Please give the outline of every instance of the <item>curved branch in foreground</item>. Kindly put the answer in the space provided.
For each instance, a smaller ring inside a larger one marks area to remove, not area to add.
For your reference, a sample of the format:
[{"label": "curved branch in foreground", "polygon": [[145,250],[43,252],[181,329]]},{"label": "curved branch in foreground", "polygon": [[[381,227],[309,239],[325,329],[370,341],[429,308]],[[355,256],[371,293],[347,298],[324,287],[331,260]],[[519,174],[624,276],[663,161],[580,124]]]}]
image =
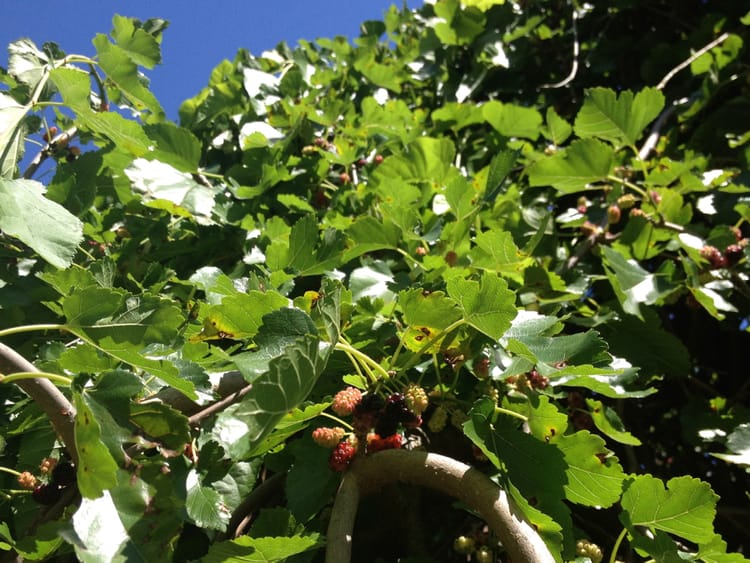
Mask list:
[{"label": "curved branch in foreground", "polygon": [[525,521],[505,492],[480,471],[451,458],[437,454],[403,450],[386,450],[367,457],[356,459],[348,471],[344,473],[334,504],[327,534],[326,563],[348,563],[351,559],[353,528],[360,497],[375,492],[385,485],[394,482],[398,482],[432,488],[462,501],[477,511],[496,535],[515,563],[554,563],[555,559],[534,528]]},{"label": "curved branch in foreground", "polygon": [[[40,378],[18,380],[14,382],[35,401],[46,414],[60,439],[66,445],[74,463],[77,463],[77,453],[75,447],[74,426],[75,410],[72,404],[58,388],[48,380]],[[37,368],[14,350],[0,342],[0,374],[23,372],[39,372]]]}]

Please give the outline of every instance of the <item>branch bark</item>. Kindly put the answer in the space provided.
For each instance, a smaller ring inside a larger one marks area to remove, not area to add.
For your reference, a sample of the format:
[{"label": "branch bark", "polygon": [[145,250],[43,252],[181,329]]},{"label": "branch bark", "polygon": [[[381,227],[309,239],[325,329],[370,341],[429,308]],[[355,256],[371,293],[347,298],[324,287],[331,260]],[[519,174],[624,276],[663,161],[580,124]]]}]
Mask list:
[{"label": "branch bark", "polygon": [[386,484],[397,482],[433,488],[465,503],[476,510],[500,540],[514,562],[519,563],[554,563],[555,559],[534,528],[525,520],[504,491],[480,471],[451,458],[437,454],[403,450],[386,450],[370,456],[356,459],[344,475],[335,500],[327,534],[326,563],[348,563],[351,559],[351,552],[354,523],[360,497],[374,493]]},{"label": "branch bark", "polygon": [[[41,378],[17,380],[17,385],[25,392],[40,406],[47,416],[60,439],[67,447],[73,462],[77,464],[77,453],[75,447],[74,428],[75,410],[72,404],[58,388],[48,380]],[[14,350],[0,342],[0,374],[5,374],[23,372],[39,372],[37,368]]]}]

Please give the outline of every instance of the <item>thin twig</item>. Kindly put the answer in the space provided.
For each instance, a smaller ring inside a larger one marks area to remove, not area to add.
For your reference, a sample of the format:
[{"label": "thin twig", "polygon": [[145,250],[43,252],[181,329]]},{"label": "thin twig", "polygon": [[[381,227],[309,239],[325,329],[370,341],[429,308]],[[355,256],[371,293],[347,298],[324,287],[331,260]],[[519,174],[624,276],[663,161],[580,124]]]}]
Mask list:
[{"label": "thin twig", "polygon": [[250,517],[258,508],[266,503],[279,489],[283,484],[286,477],[286,473],[276,473],[258,485],[237,507],[232,514],[226,532],[219,535],[221,539],[238,537],[244,533],[250,521]]},{"label": "thin twig", "polygon": [[706,45],[694,53],[689,57],[669,71],[655,87],[660,90],[664,88],[669,81],[679,72],[688,66],[703,54],[725,41],[730,35],[727,31]]},{"label": "thin twig", "polygon": [[572,16],[573,48],[573,58],[569,74],[562,80],[556,83],[546,84],[542,84],[539,88],[548,89],[552,89],[564,87],[575,79],[578,70],[579,64],[580,44],[578,36],[577,23],[578,16],[574,5],[573,7]]},{"label": "thin twig", "polygon": [[78,128],[74,126],[59,134],[47,143],[37,154],[23,173],[23,179],[31,179],[44,161],[55,152],[58,148],[66,146],[70,141],[78,132]]},{"label": "thin twig", "polygon": [[196,426],[203,420],[216,413],[219,412],[243,397],[252,389],[252,385],[249,384],[244,387],[225,397],[211,404],[202,410],[189,417],[188,421],[191,426]]}]

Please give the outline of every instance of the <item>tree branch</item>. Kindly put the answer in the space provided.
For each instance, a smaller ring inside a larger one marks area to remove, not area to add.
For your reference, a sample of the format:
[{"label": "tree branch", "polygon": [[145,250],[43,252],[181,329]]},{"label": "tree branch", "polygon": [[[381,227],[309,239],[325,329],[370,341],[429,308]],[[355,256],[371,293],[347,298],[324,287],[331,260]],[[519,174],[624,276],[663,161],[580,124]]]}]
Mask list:
[{"label": "tree branch", "polygon": [[553,563],[555,559],[536,531],[513,505],[507,493],[480,471],[448,457],[437,454],[403,450],[386,450],[370,456],[356,459],[349,470],[345,473],[335,500],[327,534],[326,563],[348,563],[351,559],[351,552],[354,523],[360,497],[377,491],[386,484],[397,482],[433,488],[465,503],[477,511],[501,542],[515,563]]},{"label": "tree branch", "polygon": [[731,35],[729,33],[725,32],[717,38],[698,50],[689,57],[669,71],[655,87],[660,90],[664,88],[671,79],[679,72],[685,68],[702,55],[723,42]]},{"label": "tree branch", "polygon": [[188,421],[191,426],[197,425],[204,419],[222,410],[242,398],[252,389],[252,385],[249,384],[244,387],[217,401],[209,405],[203,409],[189,417]]},{"label": "tree branch", "polygon": [[[74,463],[77,463],[77,453],[75,447],[74,427],[75,411],[74,407],[61,391],[47,379],[39,378],[32,379],[20,379],[15,383],[40,406],[47,416],[60,439],[66,445]],[[10,347],[0,343],[0,373],[4,374],[19,372],[38,372],[37,368]]]}]

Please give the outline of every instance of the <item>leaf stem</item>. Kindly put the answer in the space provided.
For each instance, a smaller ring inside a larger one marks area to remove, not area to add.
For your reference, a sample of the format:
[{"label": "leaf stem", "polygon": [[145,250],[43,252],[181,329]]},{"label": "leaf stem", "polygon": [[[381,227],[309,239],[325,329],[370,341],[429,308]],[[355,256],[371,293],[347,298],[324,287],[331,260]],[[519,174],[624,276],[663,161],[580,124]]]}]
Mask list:
[{"label": "leaf stem", "polygon": [[0,466],[0,472],[8,473],[9,474],[18,477],[22,474],[21,473],[13,469],[2,466]]},{"label": "leaf stem", "polygon": [[328,418],[336,422],[350,431],[354,430],[352,426],[346,422],[335,416],[327,412],[324,411],[320,413],[320,415],[321,416]]},{"label": "leaf stem", "polygon": [[66,325],[60,324],[35,324],[33,325],[23,325],[0,330],[0,338],[7,336],[29,332],[36,331],[65,330],[67,329]]},{"label": "leaf stem", "polygon": [[607,180],[618,183],[629,188],[637,193],[645,199],[650,199],[649,195],[646,190],[635,184],[617,176],[611,174],[607,176]]},{"label": "leaf stem", "polygon": [[496,406],[494,410],[494,414],[504,414],[509,416],[514,417],[523,421],[526,422],[528,421],[528,417],[516,412],[502,407]]},{"label": "leaf stem", "polygon": [[627,533],[627,529],[623,528],[616,540],[612,548],[612,549],[609,561],[611,563],[615,563],[620,546],[625,537]]},{"label": "leaf stem", "polygon": [[8,375],[4,375],[0,374],[0,383],[12,383],[20,380],[41,378],[46,379],[56,384],[64,386],[70,386],[72,383],[72,379],[62,375],[46,372],[16,372]]},{"label": "leaf stem", "polygon": [[384,379],[389,379],[390,375],[381,365],[366,354],[358,350],[349,344],[343,341],[336,342],[335,348],[348,354],[357,359],[370,375],[372,380],[375,381],[379,378],[374,377],[369,368],[373,368],[376,373]]}]

